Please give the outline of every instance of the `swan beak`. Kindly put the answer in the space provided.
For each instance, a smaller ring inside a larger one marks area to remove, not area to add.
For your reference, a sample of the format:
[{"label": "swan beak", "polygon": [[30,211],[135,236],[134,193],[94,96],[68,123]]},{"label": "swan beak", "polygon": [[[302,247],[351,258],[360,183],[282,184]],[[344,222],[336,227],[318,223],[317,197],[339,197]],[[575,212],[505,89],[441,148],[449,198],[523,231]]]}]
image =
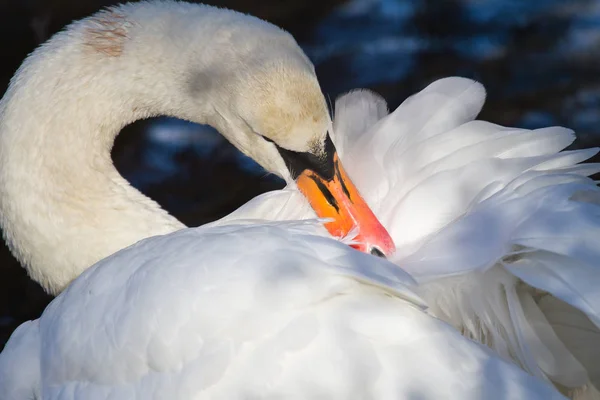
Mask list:
[{"label": "swan beak", "polygon": [[358,231],[351,246],[361,251],[381,257],[390,256],[395,250],[395,246],[391,237],[369,207],[345,172],[337,154],[333,148],[333,171],[322,175],[317,169],[304,169],[298,176],[296,180],[299,189],[309,201],[316,214],[321,218],[332,219],[324,225],[334,237],[344,237]]}]

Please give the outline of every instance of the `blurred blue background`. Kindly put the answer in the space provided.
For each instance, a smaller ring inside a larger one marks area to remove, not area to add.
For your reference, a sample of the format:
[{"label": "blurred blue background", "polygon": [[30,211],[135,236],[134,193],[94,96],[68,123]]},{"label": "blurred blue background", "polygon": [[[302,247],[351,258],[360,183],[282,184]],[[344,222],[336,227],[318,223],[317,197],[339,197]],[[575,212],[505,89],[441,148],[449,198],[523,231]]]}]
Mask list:
[{"label": "blurred blue background", "polygon": [[[488,90],[488,99],[480,117],[498,124],[531,128],[560,125],[574,129],[579,137],[575,147],[600,145],[600,0],[319,0],[216,0],[208,3],[248,12],[280,25],[292,33],[314,63],[324,92],[333,102],[338,95],[358,87],[371,88],[386,98],[392,110],[407,97],[438,78],[454,75],[469,77],[482,82]],[[240,154],[211,128],[168,118],[156,118],[137,122],[125,128],[115,144],[113,159],[124,176],[188,225],[195,226],[224,216],[257,194],[282,187],[283,183]],[[83,17],[117,1],[89,0],[0,0],[0,53],[0,92],[4,92],[13,73],[28,53],[72,20]],[[37,318],[50,299],[26,275],[4,246],[0,251],[0,348],[16,326],[24,320]]]}]

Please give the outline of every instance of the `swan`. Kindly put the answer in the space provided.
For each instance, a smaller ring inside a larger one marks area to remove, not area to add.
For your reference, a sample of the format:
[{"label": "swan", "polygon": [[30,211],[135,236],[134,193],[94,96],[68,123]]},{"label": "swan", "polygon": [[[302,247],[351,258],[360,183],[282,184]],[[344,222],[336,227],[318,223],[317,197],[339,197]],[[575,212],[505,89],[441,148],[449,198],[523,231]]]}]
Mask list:
[{"label": "swan", "polygon": [[[415,281],[400,265],[411,271],[420,262],[430,274],[440,271],[430,258],[413,258],[418,240],[404,241],[394,215],[386,215],[384,201],[392,201],[386,187],[401,171],[366,150],[400,151],[387,125],[403,107],[385,119],[381,100],[365,92],[348,95],[332,125],[311,64],[289,34],[263,21],[231,11],[184,3],[151,1],[113,7],[71,25],[32,53],[18,70],[0,104],[0,219],[8,245],[33,278],[51,293],[59,294],[38,320],[26,322],[16,330],[0,355],[0,399],[250,398],[525,398],[556,399],[564,397],[550,383],[461,334],[456,328],[427,312]],[[288,181],[288,189],[260,196],[223,220],[190,230],[128,184],[116,171],[110,159],[110,147],[121,128],[135,119],[164,114],[214,126],[240,150]],[[440,114],[416,130],[422,140],[473,117],[482,90],[476,83],[458,78],[439,82],[427,92],[458,102],[432,102],[431,112],[441,108]],[[356,168],[347,174],[339,161],[355,152]],[[411,117],[432,117],[419,101]],[[389,222],[396,245],[376,216]],[[376,206],[375,214],[361,197],[357,188]],[[381,128],[369,136],[359,134],[374,127]],[[580,177],[585,170],[576,166],[571,173]],[[561,163],[555,158],[547,157],[547,166]],[[477,126],[460,143],[476,136]],[[481,268],[467,263],[463,270]],[[349,175],[362,183],[356,188]],[[458,273],[458,265],[445,274]],[[492,186],[485,193],[493,198]]]}]

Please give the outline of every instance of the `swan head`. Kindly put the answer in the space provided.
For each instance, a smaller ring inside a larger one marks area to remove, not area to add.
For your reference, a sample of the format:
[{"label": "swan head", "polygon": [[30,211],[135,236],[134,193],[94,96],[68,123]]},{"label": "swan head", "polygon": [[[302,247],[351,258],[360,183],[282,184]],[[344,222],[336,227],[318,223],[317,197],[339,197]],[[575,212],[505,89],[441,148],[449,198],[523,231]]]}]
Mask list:
[{"label": "swan head", "polygon": [[289,183],[295,182],[298,188],[308,200],[318,217],[327,219],[325,226],[333,236],[340,237],[353,236],[353,248],[382,257],[394,253],[395,246],[390,236],[368,206],[344,170],[331,137],[332,124],[327,105],[309,60],[300,58],[301,62],[291,63],[286,59],[275,66],[259,68],[236,82],[234,96],[229,97],[229,111],[223,110],[217,113],[228,124],[221,131],[241,150],[268,170],[282,177]]}]

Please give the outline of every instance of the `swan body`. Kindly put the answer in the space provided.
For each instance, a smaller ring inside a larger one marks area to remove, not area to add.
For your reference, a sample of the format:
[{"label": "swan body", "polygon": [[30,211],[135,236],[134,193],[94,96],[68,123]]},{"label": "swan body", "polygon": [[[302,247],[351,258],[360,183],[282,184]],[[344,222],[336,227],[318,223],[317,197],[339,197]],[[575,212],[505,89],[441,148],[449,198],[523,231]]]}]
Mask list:
[{"label": "swan body", "polygon": [[[187,229],[168,235],[149,238],[107,258],[85,272],[52,302],[39,320],[24,324],[13,334],[0,360],[0,393],[7,399],[41,398],[46,399],[128,399],[135,397],[164,399],[311,398],[345,399],[350,398],[384,399],[416,396],[420,398],[495,399],[521,398],[557,399],[563,397],[554,389],[460,335],[454,328],[422,312],[420,299],[411,291],[412,279],[393,264],[357,252],[336,241],[319,236],[314,223],[307,222],[304,226],[256,224]],[[31,360],[30,368],[13,368]]]},{"label": "swan body", "polygon": [[[575,166],[590,152],[557,153],[573,135],[561,129],[519,134],[485,123],[470,123],[483,103],[483,87],[469,80],[454,78],[438,81],[386,117],[385,103],[370,93],[356,93],[340,99],[332,127],[311,64],[287,33],[256,19],[228,11],[176,2],[150,2],[120,6],[76,23],[32,54],[18,71],[0,105],[0,218],[8,244],[32,277],[53,293],[60,293],[39,320],[26,323],[16,330],[0,356],[0,399],[249,398],[376,398],[545,399],[564,398],[549,382],[560,375],[534,369],[541,360],[524,349],[535,336],[519,337],[504,348],[497,341],[498,322],[464,306],[481,293],[451,291],[496,269],[506,273],[506,294],[520,279],[577,308],[593,320],[596,303],[591,292],[579,284],[570,292],[535,273],[544,258],[531,258],[533,242],[520,242],[516,233],[539,233],[550,217],[564,210],[573,224],[595,213],[597,191],[585,176],[595,167]],[[198,229],[188,229],[120,178],[110,160],[110,146],[119,130],[134,119],[163,114],[213,125],[238,148],[289,182],[288,189],[259,196],[226,218]],[[396,241],[396,254],[389,261],[363,254],[330,237],[305,197],[299,191],[282,153],[318,154],[328,130],[348,171]],[[574,356],[567,373],[568,388],[587,385],[590,369]],[[588,252],[550,243],[547,250],[584,264]],[[491,238],[484,235],[490,213],[504,217]],[[483,341],[493,335],[493,351],[461,334]],[[519,276],[509,265],[532,261]],[[501,333],[506,343],[520,331]],[[528,211],[533,203],[542,217]],[[592,219],[585,234],[596,228]],[[422,297],[433,305],[428,312]]]}]

